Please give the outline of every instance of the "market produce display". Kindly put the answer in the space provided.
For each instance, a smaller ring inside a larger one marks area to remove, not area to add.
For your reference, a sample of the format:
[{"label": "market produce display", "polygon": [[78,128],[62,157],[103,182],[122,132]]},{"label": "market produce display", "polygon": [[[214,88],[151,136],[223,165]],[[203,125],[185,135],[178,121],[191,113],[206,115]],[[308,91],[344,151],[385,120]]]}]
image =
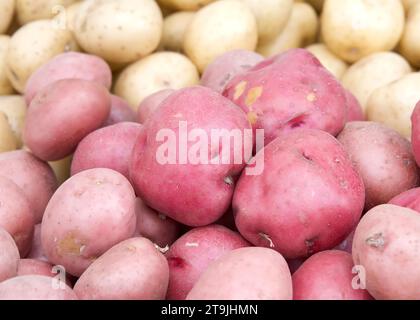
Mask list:
[{"label": "market produce display", "polygon": [[0,0],[0,300],[420,300],[420,0]]}]

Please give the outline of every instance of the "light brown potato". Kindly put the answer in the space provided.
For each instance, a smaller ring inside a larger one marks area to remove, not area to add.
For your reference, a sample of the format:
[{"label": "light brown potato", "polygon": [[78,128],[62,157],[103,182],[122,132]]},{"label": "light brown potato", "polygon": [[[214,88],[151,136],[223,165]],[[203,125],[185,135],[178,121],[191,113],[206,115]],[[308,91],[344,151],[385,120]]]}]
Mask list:
[{"label": "light brown potato", "polygon": [[294,3],[291,15],[283,31],[273,39],[259,45],[256,51],[265,56],[272,56],[293,48],[304,47],[314,42],[315,40],[318,29],[318,20],[316,12],[311,6],[306,3],[301,3],[298,2]]},{"label": "light brown potato", "polygon": [[417,4],[411,6],[408,12],[407,21],[405,27],[399,46],[399,51],[411,64],[417,68],[420,68],[420,11],[420,2],[415,3]]},{"label": "light brown potato", "polygon": [[261,44],[274,38],[283,31],[292,13],[293,0],[242,0],[252,11],[256,18],[258,30],[258,40]]},{"label": "light brown potato", "polygon": [[70,170],[72,158],[72,155],[70,155],[65,158],[55,161],[48,162],[54,172],[58,182],[58,185],[60,185],[67,180],[70,176]]},{"label": "light brown potato", "polygon": [[0,227],[0,283],[8,278],[15,277],[17,273],[19,258],[20,260],[18,249],[11,235],[7,231]]},{"label": "light brown potato", "polygon": [[325,0],[303,0],[301,1],[305,1],[313,6],[317,11],[317,12],[321,12],[322,11]]},{"label": "light brown potato", "polygon": [[321,22],[321,31],[323,39],[330,50],[347,62],[354,62],[372,53],[382,51],[387,51],[393,49],[397,44],[403,31],[405,18],[403,5],[400,0],[326,0],[323,7]]},{"label": "light brown potato", "polygon": [[201,72],[218,56],[226,52],[237,49],[254,50],[257,44],[258,36],[257,22],[251,10],[243,2],[231,0],[233,1],[217,1],[203,8],[198,11],[189,25],[185,34],[183,50]]},{"label": "light brown potato", "polygon": [[20,25],[23,25],[29,22],[37,20],[54,18],[53,17],[57,14],[63,9],[68,6],[74,3],[79,0],[35,0],[37,1],[29,0],[16,0],[16,11],[17,19]]},{"label": "light brown potato", "polygon": [[378,52],[370,55],[360,60],[348,68],[348,69],[341,78],[343,86],[355,95],[365,112],[368,99],[374,90],[398,79],[411,72],[411,68],[408,62],[401,56],[396,53],[390,52]]},{"label": "light brown potato", "polygon": [[158,3],[164,8],[166,8],[170,10],[174,10],[178,11],[179,10],[194,11],[199,9],[216,0],[158,0]]},{"label": "light brown potato", "polygon": [[63,52],[68,51],[77,50],[77,46],[70,31],[54,27],[52,20],[39,20],[29,23],[20,28],[11,38],[6,59],[7,67],[7,74],[8,78],[15,90],[21,93],[23,92],[28,79],[35,70],[56,55]]},{"label": "light brown potato", "polygon": [[169,269],[167,260],[151,241],[145,238],[139,237],[126,240],[114,246],[97,259],[92,264],[81,276],[75,285],[74,290],[80,299],[87,300],[98,300],[102,299],[111,300],[120,300],[124,299],[135,300],[163,300],[165,297],[169,280]]},{"label": "light brown potato", "polygon": [[188,58],[181,54],[173,52],[157,52],[129,66],[121,72],[116,82],[114,89],[115,94],[126,100],[135,111],[144,98],[154,93],[164,89],[178,89],[194,85],[199,82],[199,75],[195,66]]},{"label": "light brown potato", "polygon": [[71,31],[74,32],[76,28],[77,17],[79,12],[79,9],[83,7],[84,1],[76,0],[78,1],[66,7],[57,8],[57,14],[52,18],[58,27],[62,28],[66,28]]},{"label": "light brown potato", "polygon": [[231,251],[212,263],[201,276],[187,296],[187,300],[292,300],[292,284],[291,275],[287,263],[282,255],[271,249],[258,247],[249,247],[236,249]]},{"label": "light brown potato", "polygon": [[411,122],[410,118],[416,104],[420,99],[420,72],[407,74],[400,79],[380,88],[376,89],[371,95],[368,101],[366,111],[368,120],[383,123],[397,131],[406,138],[411,139]]},{"label": "light brown potato", "polygon": [[7,77],[6,70],[6,60],[7,52],[9,45],[10,41],[10,37],[6,35],[0,35],[0,96],[10,94],[14,92],[14,90],[10,82]]},{"label": "light brown potato", "polygon": [[10,126],[16,138],[17,144],[18,149],[23,145],[22,138],[22,132],[24,125],[26,114],[26,105],[23,97],[18,95],[12,95],[8,96],[0,96],[0,112],[3,112],[6,116]]},{"label": "light brown potato", "polygon": [[156,2],[152,0],[110,0],[106,1],[98,0],[87,1],[79,10],[76,23],[75,34],[78,42],[85,51],[97,55],[110,62],[119,64],[132,62],[149,54],[157,48],[161,37],[162,29],[162,14]]},{"label": "light brown potato", "polygon": [[320,61],[326,69],[328,69],[338,80],[342,77],[348,67],[347,63],[342,60],[329,50],[327,46],[321,43],[317,43],[309,46],[306,49],[316,56]]},{"label": "light brown potato", "polygon": [[7,117],[4,113],[0,111],[0,153],[15,150],[17,149],[17,143],[16,138],[8,122]]},{"label": "light brown potato", "polygon": [[164,19],[163,24],[163,29],[161,41],[158,48],[164,51],[166,50],[170,51],[181,52],[183,44],[185,32],[189,24],[192,20],[195,14],[194,12],[180,11],[169,15]]},{"label": "light brown potato", "polygon": [[366,288],[375,299],[389,299],[394,300],[398,299],[419,300],[420,296],[419,286],[420,278],[419,262],[420,258],[420,232],[420,217],[419,213],[410,209],[388,204],[377,206],[364,215],[356,229],[353,242],[352,254],[355,265],[360,265],[359,269],[363,272],[361,279],[365,279]]},{"label": "light brown potato", "polygon": [[6,32],[11,24],[14,13],[15,7],[15,0],[2,0],[0,3],[0,34],[2,34]]},{"label": "light brown potato", "polygon": [[413,5],[418,3],[418,0],[401,0],[404,7],[407,12],[411,7]]}]

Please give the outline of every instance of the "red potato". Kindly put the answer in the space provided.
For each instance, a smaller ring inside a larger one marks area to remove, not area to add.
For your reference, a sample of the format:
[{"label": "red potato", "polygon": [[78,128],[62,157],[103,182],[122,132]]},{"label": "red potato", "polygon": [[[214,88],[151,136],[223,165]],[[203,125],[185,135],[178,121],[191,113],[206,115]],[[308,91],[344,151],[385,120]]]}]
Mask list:
[{"label": "red potato", "polygon": [[364,189],[363,182],[340,143],[328,133],[312,129],[299,129],[276,139],[257,154],[256,160],[264,163],[264,169],[261,175],[252,176],[243,174],[238,181],[233,200],[233,208],[237,227],[242,236],[255,245],[274,248],[288,259],[305,257],[322,250],[331,249],[343,241],[354,228],[360,218],[364,203]]},{"label": "red potato", "polygon": [[137,114],[137,118],[138,122],[143,123],[145,123],[148,118],[154,113],[162,102],[173,93],[176,91],[172,89],[164,89],[150,95],[143,100],[140,104],[138,108]]},{"label": "red potato", "polygon": [[126,240],[114,246],[97,259],[92,264],[81,276],[75,284],[74,291],[80,299],[87,300],[98,300],[102,299],[111,300],[164,300],[168,286],[169,272],[168,264],[162,253],[148,239],[139,237]]},{"label": "red potato", "polygon": [[346,102],[345,91],[338,81],[321,64],[309,51],[302,49],[293,49],[284,53],[265,60],[249,70],[233,78],[225,88],[224,95],[241,107],[246,114],[254,129],[264,129],[265,145],[283,133],[299,128],[311,128],[324,130],[334,135],[338,134],[343,128],[346,119]]},{"label": "red potato", "polygon": [[399,194],[418,185],[419,181],[417,167],[411,149],[409,141],[393,130],[380,123],[363,121],[363,122],[348,122],[345,127],[338,137],[363,179],[366,191],[366,199],[365,208],[368,209],[380,204],[387,203],[390,199]]},{"label": "red potato", "polygon": [[77,300],[77,296],[70,287],[63,283],[57,281],[57,287],[54,287],[54,280],[47,276],[37,275],[26,275],[12,278],[1,283],[0,284],[0,300]]},{"label": "red potato", "polygon": [[29,254],[25,257],[29,259],[34,259],[42,261],[48,262],[48,260],[42,248],[41,239],[41,224],[37,224],[36,226],[35,224],[34,230],[31,249],[29,253]]},{"label": "red potato", "polygon": [[420,212],[420,188],[415,188],[406,191],[398,195],[390,200],[389,203],[395,205],[412,209],[413,210]]},{"label": "red potato", "polygon": [[280,254],[273,250],[265,248],[251,247],[233,250],[211,264],[199,279],[187,296],[187,300],[292,300],[292,284],[291,275],[285,260]]},{"label": "red potato", "polygon": [[366,290],[357,287],[353,288],[352,282],[356,275],[352,271],[354,266],[351,254],[337,250],[328,250],[315,254],[307,259],[292,276],[293,284],[293,294],[294,300],[371,300],[372,298]]},{"label": "red potato", "polygon": [[18,267],[17,276],[32,275],[41,275],[50,277],[54,277],[58,274],[53,273],[53,265],[45,261],[38,260],[32,259],[20,259],[19,262]]},{"label": "red potato", "polygon": [[73,176],[59,187],[47,206],[42,223],[41,235],[42,247],[51,263],[64,266],[71,275],[80,276],[93,261],[114,245],[133,236],[136,227],[135,202],[135,194],[129,182],[124,176],[113,170],[102,168],[85,170]]},{"label": "red potato", "polygon": [[133,148],[138,136],[142,129],[142,124],[127,122],[122,122],[96,130],[86,136],[78,145],[72,159],[71,168],[71,176],[85,170],[95,168],[108,168],[119,172],[127,178],[129,177],[129,161]]},{"label": "red potato", "polygon": [[227,83],[234,77],[248,70],[265,59],[263,56],[252,51],[244,50],[234,50],[223,54],[214,59],[212,63],[208,65],[204,71],[200,81],[201,85],[211,88],[217,92],[222,93]]},{"label": "red potato", "polygon": [[420,167],[420,101],[419,101],[416,106],[411,116],[412,131],[411,138],[413,153],[416,160],[416,162]]},{"label": "red potato", "polygon": [[136,122],[136,115],[132,108],[128,104],[125,100],[115,95],[111,95],[111,106],[109,115],[104,125],[107,126],[122,122]]},{"label": "red potato", "polygon": [[31,206],[22,189],[19,187],[12,181],[7,178],[0,176],[0,227],[4,228],[13,238],[17,245],[21,256],[24,257],[29,251],[31,247],[31,243],[35,224],[34,219],[34,215]]},{"label": "red potato", "polygon": [[419,288],[420,278],[419,264],[420,260],[420,217],[419,213],[410,209],[388,204],[375,207],[364,215],[357,227],[354,236],[352,253],[354,263],[360,267],[367,290],[375,299],[382,300],[388,299],[393,300],[401,299],[420,300],[420,292]]},{"label": "red potato", "polygon": [[112,81],[112,74],[110,68],[104,60],[97,56],[76,52],[66,52],[56,56],[43,65],[32,74],[27,83],[25,89],[25,102],[29,105],[33,99],[41,90],[59,80],[68,79],[79,79],[94,82],[104,86],[105,88],[110,89]]},{"label": "red potato", "polygon": [[18,249],[11,235],[7,231],[0,227],[0,283],[5,280],[16,276],[18,268],[18,263],[20,258]]},{"label": "red potato", "polygon": [[160,247],[164,248],[172,244],[179,236],[181,232],[181,225],[175,221],[169,218],[164,215],[157,212],[149,207],[139,198],[136,198],[136,205],[137,227],[136,233],[141,236],[147,238]]},{"label": "red potato", "polygon": [[251,245],[237,233],[221,225],[211,225],[205,227],[195,228],[189,231],[177,240],[170,248],[166,255],[169,263],[170,275],[167,299],[174,300],[184,300],[199,278],[212,262],[217,260],[232,250],[249,246]]},{"label": "red potato", "polygon": [[111,102],[109,94],[105,88],[93,82],[76,79],[67,79],[58,81],[42,89],[32,101],[30,105],[27,113],[23,136],[24,141],[34,154],[41,159],[48,161],[52,161],[61,159],[71,154],[74,150],[79,142],[89,133],[101,127],[109,115]]},{"label": "red potato", "polygon": [[364,121],[365,119],[364,113],[362,108],[356,97],[348,90],[345,90],[346,98],[347,104],[346,102],[347,108],[347,113],[346,122],[355,121]]},{"label": "red potato", "polygon": [[[134,148],[130,168],[130,177],[137,194],[147,205],[181,223],[191,226],[201,226],[210,224],[216,221],[226,212],[230,205],[235,183],[234,179],[242,170],[247,160],[243,155],[245,147],[252,144],[252,136],[247,134],[251,128],[245,114],[229,100],[208,88],[198,86],[179,90],[168,97],[145,124],[145,128],[140,135]],[[222,137],[232,140],[231,132],[242,135],[240,143],[224,145]],[[197,145],[201,146],[197,152]]]},{"label": "red potato", "polygon": [[38,159],[29,152],[22,150],[7,152],[0,154],[0,175],[10,179],[19,187],[22,189],[23,193],[29,201],[32,208],[35,220],[35,223],[39,223],[42,219],[47,204],[57,187],[57,180],[50,166],[46,163]]}]

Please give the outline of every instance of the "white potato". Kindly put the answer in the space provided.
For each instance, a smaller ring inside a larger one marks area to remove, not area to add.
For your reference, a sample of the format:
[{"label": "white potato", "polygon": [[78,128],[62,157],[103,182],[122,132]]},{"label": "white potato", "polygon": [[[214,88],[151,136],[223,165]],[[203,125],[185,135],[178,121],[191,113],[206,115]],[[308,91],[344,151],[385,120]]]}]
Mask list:
[{"label": "white potato", "polygon": [[16,11],[17,19],[20,25],[23,25],[29,22],[37,20],[48,19],[52,18],[59,13],[66,7],[80,0],[16,0]]},{"label": "white potato", "polygon": [[6,115],[2,112],[0,110],[0,153],[10,151],[16,150],[17,149],[17,145],[16,138],[8,122]]},{"label": "white potato", "polygon": [[70,176],[70,170],[72,158],[72,155],[68,156],[68,157],[55,161],[48,162],[53,171],[57,179],[58,183],[58,185],[60,185],[67,180]]},{"label": "white potato", "polygon": [[99,56],[112,63],[121,64],[133,62],[153,52],[157,47],[161,38],[163,21],[162,14],[158,6],[154,0],[92,0],[85,3],[79,10],[76,20],[75,36],[79,44],[85,51]]},{"label": "white potato", "polygon": [[194,11],[199,9],[216,0],[158,0],[159,4],[164,8],[171,10],[177,10]]},{"label": "white potato", "polygon": [[180,52],[182,49],[184,38],[185,33],[187,28],[189,24],[192,20],[195,14],[194,12],[186,11],[179,11],[181,12],[176,12],[165,17],[163,24],[163,31],[159,49],[164,50]]},{"label": "white potato", "polygon": [[13,93],[13,88],[10,82],[7,77],[6,68],[6,58],[9,45],[10,41],[10,37],[6,35],[0,35],[0,95],[5,95]]},{"label": "white potato", "polygon": [[6,33],[12,21],[15,8],[15,0],[1,0],[0,3],[0,34]]},{"label": "white potato", "polygon": [[371,95],[367,104],[367,118],[371,121],[375,121],[383,123],[397,131],[406,138],[410,139],[411,135],[411,122],[410,118],[417,102],[420,101],[420,72],[414,72],[404,76],[400,79],[380,88],[376,89]]},{"label": "white potato", "polygon": [[348,68],[342,77],[342,83],[344,87],[354,94],[364,109],[366,109],[367,101],[374,90],[400,78],[406,74],[411,73],[411,68],[408,62],[401,56],[396,53],[390,52],[378,52],[370,55],[360,60]]},{"label": "white potato", "polygon": [[324,4],[321,21],[321,26],[322,38],[330,50],[347,62],[354,62],[372,53],[382,51],[387,51],[393,49],[397,44],[402,34],[404,26],[404,9],[400,0],[326,0]]},{"label": "white potato", "polygon": [[185,34],[183,47],[184,51],[197,67],[200,72],[218,56],[226,52],[237,49],[254,50],[257,44],[258,33],[256,20],[251,10],[243,2],[222,0],[223,1],[217,1],[203,8],[198,11],[189,25]]},{"label": "white potato", "polygon": [[319,43],[308,46],[306,49],[316,56],[320,61],[324,67],[330,71],[337,79],[341,78],[348,67],[347,63],[346,63],[330,51],[325,45],[326,44]]},{"label": "white potato", "polygon": [[408,12],[407,20],[404,32],[401,39],[399,46],[399,51],[414,67],[420,68],[420,6],[420,2],[418,2],[411,7]]},{"label": "white potato", "polygon": [[26,114],[26,109],[27,109],[24,98],[18,95],[11,95],[9,96],[0,96],[0,112],[3,112],[6,116],[9,124],[15,136],[17,142],[17,146],[20,148],[23,144],[22,139],[22,132],[24,125]]},{"label": "white potato", "polygon": [[126,100],[135,111],[144,98],[158,91],[169,88],[174,89],[179,89],[185,87],[194,85],[199,82],[199,75],[195,66],[189,59],[180,53],[170,52],[159,52],[148,56],[129,66],[123,70],[117,79],[114,89],[115,94]]}]

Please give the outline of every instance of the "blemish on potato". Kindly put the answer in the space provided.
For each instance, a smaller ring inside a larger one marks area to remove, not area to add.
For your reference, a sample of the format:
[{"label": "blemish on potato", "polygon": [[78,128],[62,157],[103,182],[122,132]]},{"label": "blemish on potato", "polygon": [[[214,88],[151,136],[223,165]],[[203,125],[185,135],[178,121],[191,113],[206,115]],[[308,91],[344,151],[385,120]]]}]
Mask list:
[{"label": "blemish on potato", "polygon": [[308,94],[306,98],[308,101],[312,102],[316,101],[317,97],[315,93],[312,92]]},{"label": "blemish on potato", "polygon": [[310,255],[314,253],[314,250],[315,242],[317,238],[318,237],[314,237],[310,239],[306,239],[305,241],[305,245],[307,248],[307,254]]},{"label": "blemish on potato", "polygon": [[365,241],[369,246],[376,248],[383,248],[385,244],[385,239],[384,235],[380,232],[381,233],[377,233],[372,236],[367,238]]},{"label": "blemish on potato", "polygon": [[169,249],[169,245],[164,246],[166,247],[161,247],[156,244],[154,244],[155,248],[160,252],[163,254],[165,254]]},{"label": "blemish on potato", "polygon": [[198,247],[199,245],[199,243],[197,242],[188,242],[184,245],[187,247]]},{"label": "blemish on potato", "polygon": [[251,111],[247,113],[247,118],[249,122],[251,125],[255,125],[258,120],[258,116],[256,112],[252,111]]},{"label": "blemish on potato", "polygon": [[227,176],[224,178],[224,182],[229,185],[230,185],[230,186],[234,184],[234,182],[232,176]]},{"label": "blemish on potato", "polygon": [[258,98],[262,95],[263,90],[262,86],[257,86],[259,87],[255,87],[249,90],[247,96],[245,100],[245,104],[248,108],[249,107],[256,102]]},{"label": "blemish on potato", "polygon": [[79,256],[81,255],[81,251],[83,251],[82,247],[85,247],[85,245],[71,233],[68,233],[65,237],[58,242],[57,250],[59,255],[75,255]]},{"label": "blemish on potato", "polygon": [[234,100],[236,100],[241,97],[245,90],[247,85],[247,82],[245,81],[241,81],[240,83],[235,86],[234,93]]},{"label": "blemish on potato", "polygon": [[167,219],[166,215],[165,215],[161,213],[159,213],[158,216],[161,220],[166,220]]},{"label": "blemish on potato", "polygon": [[268,235],[264,233],[260,232],[259,235],[261,237],[265,240],[268,241],[269,245],[270,248],[274,248],[275,246],[273,242],[269,236],[270,235]]}]

